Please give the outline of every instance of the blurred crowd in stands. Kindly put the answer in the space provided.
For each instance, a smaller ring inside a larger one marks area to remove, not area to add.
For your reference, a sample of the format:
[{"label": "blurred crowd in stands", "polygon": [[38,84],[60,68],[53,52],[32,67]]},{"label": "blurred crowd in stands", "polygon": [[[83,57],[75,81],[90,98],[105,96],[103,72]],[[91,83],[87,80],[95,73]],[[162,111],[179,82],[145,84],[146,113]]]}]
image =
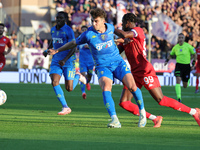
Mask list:
[{"label": "blurred crowd in stands", "polygon": [[[138,25],[142,27],[146,36],[147,49],[148,51],[148,26],[147,21],[151,19],[153,15],[158,15],[160,12],[168,16],[177,24],[183,27],[183,32],[186,37],[186,42],[187,42],[197,48],[200,42],[200,0],[124,0],[126,6],[127,12],[131,12],[136,14],[141,21]],[[114,24],[117,28],[117,11],[116,0],[54,0],[55,8],[57,12],[61,11],[65,11],[68,15],[68,19],[67,24],[73,28],[74,32],[77,38],[81,32],[81,26],[84,25],[90,26],[91,24],[89,13],[90,10],[97,7],[102,8],[106,11],[107,15],[107,22]],[[28,43],[18,43],[16,40],[16,33],[13,32],[10,36],[11,40],[13,43],[13,49],[10,55],[16,56],[17,52],[21,50],[25,47],[42,49],[46,49],[48,46],[48,39],[41,39],[38,35],[35,40],[32,36],[29,40],[28,38]],[[152,59],[165,59],[170,51],[173,45],[165,40],[158,37],[152,35],[151,44],[151,48],[152,52],[151,53]],[[73,16],[78,13],[78,17],[82,15],[84,19],[82,19],[80,24],[73,23]]]},{"label": "blurred crowd in stands", "polygon": [[[186,36],[186,42],[187,42],[197,48],[200,42],[200,0],[124,0],[126,6],[127,12],[131,12],[137,14],[138,18],[140,18],[141,22],[139,25],[143,28],[146,36],[147,50],[148,52],[148,26],[147,21],[151,19],[152,17],[162,13],[168,16],[178,25],[182,26],[184,35]],[[80,33],[80,28],[82,25],[86,25],[90,26],[91,24],[89,16],[79,25],[72,24],[72,17],[74,13],[83,13],[87,14],[93,8],[97,7],[102,8],[106,11],[107,15],[107,22],[115,25],[116,27],[117,21],[117,13],[116,0],[59,0],[55,0],[56,4],[56,11],[65,11],[68,15],[68,24],[73,28],[76,38]],[[167,41],[156,36],[152,35],[151,44],[151,55],[154,60],[154,58],[161,59],[165,59],[173,46]]]}]

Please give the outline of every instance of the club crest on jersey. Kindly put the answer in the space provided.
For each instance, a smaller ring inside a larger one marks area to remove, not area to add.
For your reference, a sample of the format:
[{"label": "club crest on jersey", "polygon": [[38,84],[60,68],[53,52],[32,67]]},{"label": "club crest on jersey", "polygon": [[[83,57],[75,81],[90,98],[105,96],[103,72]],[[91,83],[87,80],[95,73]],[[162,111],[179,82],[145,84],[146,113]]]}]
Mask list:
[{"label": "club crest on jersey", "polygon": [[107,37],[107,35],[106,34],[102,34],[101,37],[102,40],[104,41]]}]

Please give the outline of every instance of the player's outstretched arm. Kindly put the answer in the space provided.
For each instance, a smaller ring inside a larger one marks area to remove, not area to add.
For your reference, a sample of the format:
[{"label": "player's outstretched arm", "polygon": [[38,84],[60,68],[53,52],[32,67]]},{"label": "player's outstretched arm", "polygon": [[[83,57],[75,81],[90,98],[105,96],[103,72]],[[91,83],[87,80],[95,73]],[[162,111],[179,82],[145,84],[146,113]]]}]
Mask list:
[{"label": "player's outstretched arm", "polygon": [[197,54],[196,53],[192,55],[191,54],[191,59],[193,59],[191,67],[191,70],[194,70],[195,68],[195,66],[197,58]]},{"label": "player's outstretched arm", "polygon": [[53,48],[52,41],[51,39],[49,46],[47,47],[49,48],[43,51],[43,55],[45,58],[48,54],[48,49]]},{"label": "player's outstretched arm", "polygon": [[171,59],[171,55],[169,55],[167,59],[165,61],[164,66],[167,65],[168,61]]},{"label": "player's outstretched arm", "polygon": [[124,31],[119,29],[115,29],[114,33],[121,38],[134,38],[135,36],[134,32],[132,31]]},{"label": "player's outstretched arm", "polygon": [[4,55],[6,55],[10,53],[12,48],[13,47],[9,47],[7,51],[4,51]]},{"label": "player's outstretched arm", "polygon": [[72,49],[71,49],[69,53],[67,55],[63,60],[59,61],[59,64],[62,66],[64,66],[65,62],[74,54],[76,49],[74,48]]},{"label": "player's outstretched arm", "polygon": [[72,41],[71,41],[67,43],[61,47],[57,49],[49,49],[48,52],[49,55],[53,55],[59,52],[65,51],[66,50],[71,49],[72,52],[73,48],[75,48],[77,45],[75,40],[74,40]]}]

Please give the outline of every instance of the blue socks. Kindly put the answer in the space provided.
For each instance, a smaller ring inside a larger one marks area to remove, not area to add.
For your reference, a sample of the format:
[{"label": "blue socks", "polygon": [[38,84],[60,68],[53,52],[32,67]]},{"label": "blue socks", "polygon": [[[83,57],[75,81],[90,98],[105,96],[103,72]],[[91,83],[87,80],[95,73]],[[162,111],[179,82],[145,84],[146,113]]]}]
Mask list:
[{"label": "blue socks", "polygon": [[82,83],[80,85],[82,93],[85,93],[85,89],[86,85]]},{"label": "blue socks", "polygon": [[79,81],[80,75],[78,74],[76,74],[73,81],[73,91],[77,85]]},{"label": "blue socks", "polygon": [[110,91],[104,91],[102,92],[104,104],[110,116],[115,115],[116,115],[115,106],[115,104],[112,98],[111,93]]},{"label": "blue socks", "polygon": [[137,104],[140,110],[144,108],[144,104],[141,90],[138,88],[137,89],[134,93],[133,91],[132,93]]},{"label": "blue socks", "polygon": [[57,97],[57,99],[61,102],[62,106],[68,108],[64,95],[63,91],[60,85],[56,85],[58,86],[54,86],[53,88]]}]

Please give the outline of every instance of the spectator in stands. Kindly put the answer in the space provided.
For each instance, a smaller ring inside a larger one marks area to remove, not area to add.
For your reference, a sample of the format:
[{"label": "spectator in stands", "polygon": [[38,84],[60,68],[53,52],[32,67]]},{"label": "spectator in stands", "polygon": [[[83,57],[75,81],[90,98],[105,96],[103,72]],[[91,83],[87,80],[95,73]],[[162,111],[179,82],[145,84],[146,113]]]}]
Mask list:
[{"label": "spectator in stands", "polygon": [[43,48],[44,50],[48,49],[48,40],[46,38],[43,43],[42,49]]}]

